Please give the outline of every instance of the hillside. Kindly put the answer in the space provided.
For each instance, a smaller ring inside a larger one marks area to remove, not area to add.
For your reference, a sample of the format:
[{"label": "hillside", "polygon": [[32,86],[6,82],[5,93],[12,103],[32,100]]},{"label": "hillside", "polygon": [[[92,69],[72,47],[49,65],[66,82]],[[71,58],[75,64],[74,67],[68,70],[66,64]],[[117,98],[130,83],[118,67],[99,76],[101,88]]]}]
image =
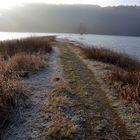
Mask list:
[{"label": "hillside", "polygon": [[130,6],[108,7],[102,7],[94,5],[57,5],[37,4],[26,4],[26,5],[19,7],[15,7],[14,9],[10,9],[0,10],[0,31],[21,32],[50,32],[73,33],[83,33],[100,34],[119,35],[136,36],[140,36],[140,27],[139,29],[140,21],[140,7],[134,6]]}]

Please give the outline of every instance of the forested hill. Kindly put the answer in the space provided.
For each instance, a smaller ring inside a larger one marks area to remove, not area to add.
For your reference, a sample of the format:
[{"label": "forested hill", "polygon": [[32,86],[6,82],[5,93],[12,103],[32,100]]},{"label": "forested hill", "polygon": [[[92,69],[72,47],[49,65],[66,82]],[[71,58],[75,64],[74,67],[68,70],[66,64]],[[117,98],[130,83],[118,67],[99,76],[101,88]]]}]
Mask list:
[{"label": "forested hill", "polygon": [[94,5],[58,5],[36,4],[29,4],[19,7],[15,7],[14,9],[10,9],[0,10],[0,31],[4,31],[33,32],[50,32],[73,33],[85,33],[102,34],[117,35],[121,35],[140,36],[140,7],[134,6],[130,6],[108,7],[102,7]]}]

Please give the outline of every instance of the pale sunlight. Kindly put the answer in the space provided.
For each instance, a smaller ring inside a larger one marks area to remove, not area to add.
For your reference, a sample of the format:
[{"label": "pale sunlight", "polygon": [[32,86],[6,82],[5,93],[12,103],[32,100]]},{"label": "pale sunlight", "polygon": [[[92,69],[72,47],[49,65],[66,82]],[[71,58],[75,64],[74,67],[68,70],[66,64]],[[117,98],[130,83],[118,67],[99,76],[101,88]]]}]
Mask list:
[{"label": "pale sunlight", "polygon": [[57,4],[86,4],[99,5],[104,7],[106,6],[121,5],[136,5],[140,4],[140,1],[138,0],[132,0],[134,1],[127,0],[121,1],[123,0],[116,0],[118,1],[110,0],[0,0],[0,9],[5,8],[10,8],[14,6],[19,6],[20,4],[20,6],[25,3],[42,3]]}]

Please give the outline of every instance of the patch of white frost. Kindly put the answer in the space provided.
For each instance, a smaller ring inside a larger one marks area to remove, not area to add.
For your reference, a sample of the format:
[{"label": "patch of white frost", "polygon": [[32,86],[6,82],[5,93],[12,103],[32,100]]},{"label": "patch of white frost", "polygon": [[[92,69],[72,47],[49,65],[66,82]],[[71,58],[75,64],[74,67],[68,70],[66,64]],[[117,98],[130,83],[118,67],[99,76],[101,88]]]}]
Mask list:
[{"label": "patch of white frost", "polygon": [[20,111],[13,114],[12,119],[15,121],[11,121],[11,122],[6,130],[5,134],[3,136],[2,140],[29,140],[33,139],[38,140],[45,140],[46,129],[48,125],[48,121],[46,120],[45,113],[42,109],[42,107],[45,101],[46,101],[47,95],[51,88],[52,87],[53,87],[55,83],[54,79],[58,76],[61,80],[62,74],[62,68],[60,62],[60,53],[58,48],[54,48],[53,51],[50,56],[49,59],[47,66],[47,68],[33,75],[28,79],[24,82],[27,84],[32,87],[29,95],[30,100],[30,104],[28,106],[20,108]]}]

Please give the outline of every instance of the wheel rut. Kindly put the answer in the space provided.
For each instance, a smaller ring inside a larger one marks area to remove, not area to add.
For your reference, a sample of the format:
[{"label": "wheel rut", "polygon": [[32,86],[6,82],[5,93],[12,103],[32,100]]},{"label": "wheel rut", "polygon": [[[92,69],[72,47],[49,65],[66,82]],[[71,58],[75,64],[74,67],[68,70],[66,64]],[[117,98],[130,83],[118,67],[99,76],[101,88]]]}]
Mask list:
[{"label": "wheel rut", "polygon": [[69,82],[69,84],[73,91],[76,95],[76,98],[74,106],[75,110],[79,115],[82,119],[81,123],[83,139],[88,140],[98,140],[102,139],[107,140],[132,140],[127,131],[124,124],[119,117],[115,111],[111,106],[105,94],[101,89],[98,83],[97,83],[93,73],[87,66],[73,51],[71,46],[67,43],[59,43],[59,47],[61,51],[61,57],[63,65],[63,69],[65,77]]}]

